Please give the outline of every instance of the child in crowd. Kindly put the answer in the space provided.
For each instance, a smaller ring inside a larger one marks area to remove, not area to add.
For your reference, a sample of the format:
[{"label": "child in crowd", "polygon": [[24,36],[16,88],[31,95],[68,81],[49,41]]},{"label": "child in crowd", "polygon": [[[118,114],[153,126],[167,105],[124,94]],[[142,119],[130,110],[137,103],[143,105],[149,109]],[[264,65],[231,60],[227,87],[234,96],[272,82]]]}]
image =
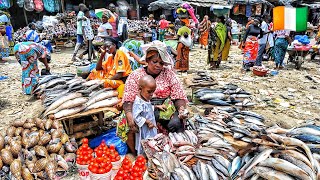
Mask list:
[{"label": "child in crowd", "polygon": [[[138,155],[143,153],[143,150],[141,146],[141,140],[154,137],[157,133],[156,122],[154,112],[154,107],[151,103],[150,101],[156,88],[156,83],[155,79],[151,76],[150,75],[146,75],[139,80],[139,85],[140,91],[139,95],[138,93],[133,104],[133,117],[135,122],[139,128],[139,132],[136,133],[136,141],[135,146]],[[157,106],[157,108],[164,108],[161,106]]]},{"label": "child in crowd", "polygon": [[93,51],[93,47],[92,42],[94,38],[94,36],[90,20],[90,13],[88,8],[85,8],[84,11],[83,10],[85,16],[83,21],[82,22],[82,29],[84,41],[87,42],[87,49],[81,54],[83,55],[88,53],[88,60],[91,61]]}]

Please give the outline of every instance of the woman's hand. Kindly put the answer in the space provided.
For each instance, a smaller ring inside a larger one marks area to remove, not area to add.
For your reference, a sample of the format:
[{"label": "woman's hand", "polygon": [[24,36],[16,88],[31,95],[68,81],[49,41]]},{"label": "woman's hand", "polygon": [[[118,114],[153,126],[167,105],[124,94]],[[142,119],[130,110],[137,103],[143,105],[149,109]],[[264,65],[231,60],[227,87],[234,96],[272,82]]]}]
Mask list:
[{"label": "woman's hand", "polygon": [[184,120],[188,118],[188,114],[189,114],[188,110],[186,109],[182,106],[181,108],[180,106],[178,118],[182,120]]},{"label": "woman's hand", "polygon": [[167,109],[166,105],[158,105],[155,107],[162,111],[166,111]]},{"label": "woman's hand", "polygon": [[138,132],[138,129],[133,119],[129,116],[125,117],[127,118],[129,129],[130,127],[130,131],[132,131],[134,133]]}]

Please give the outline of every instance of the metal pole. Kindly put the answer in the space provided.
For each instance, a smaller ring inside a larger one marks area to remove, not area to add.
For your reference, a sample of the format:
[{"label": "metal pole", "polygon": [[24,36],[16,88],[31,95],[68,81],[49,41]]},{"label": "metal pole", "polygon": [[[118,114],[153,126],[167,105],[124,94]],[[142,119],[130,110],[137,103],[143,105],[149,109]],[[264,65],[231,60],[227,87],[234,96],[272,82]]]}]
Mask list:
[{"label": "metal pole", "polygon": [[28,22],[25,8],[23,8],[24,16],[26,24],[27,26],[28,24]]},{"label": "metal pole", "polygon": [[138,0],[136,0],[136,4],[137,16],[138,21],[140,18],[140,8]]}]

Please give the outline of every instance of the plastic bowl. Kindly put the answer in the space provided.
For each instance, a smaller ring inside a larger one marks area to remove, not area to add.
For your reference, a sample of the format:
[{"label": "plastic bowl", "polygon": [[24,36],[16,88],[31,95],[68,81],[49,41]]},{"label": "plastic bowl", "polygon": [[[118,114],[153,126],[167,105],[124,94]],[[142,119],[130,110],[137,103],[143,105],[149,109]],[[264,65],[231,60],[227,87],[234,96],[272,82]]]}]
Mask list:
[{"label": "plastic bowl", "polygon": [[257,75],[258,76],[265,76],[268,72],[268,70],[259,70],[255,68],[253,68],[253,74]]}]

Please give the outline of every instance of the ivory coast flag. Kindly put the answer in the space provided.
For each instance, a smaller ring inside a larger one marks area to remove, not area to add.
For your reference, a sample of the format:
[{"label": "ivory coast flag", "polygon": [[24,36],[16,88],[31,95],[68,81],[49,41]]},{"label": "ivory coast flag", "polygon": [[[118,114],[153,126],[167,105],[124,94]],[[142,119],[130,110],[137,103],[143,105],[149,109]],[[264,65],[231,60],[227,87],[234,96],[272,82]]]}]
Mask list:
[{"label": "ivory coast flag", "polygon": [[308,30],[307,29],[308,9],[307,7],[295,8],[291,7],[279,6],[274,8],[273,9],[273,17],[274,29],[272,30],[289,30],[299,32]]}]

